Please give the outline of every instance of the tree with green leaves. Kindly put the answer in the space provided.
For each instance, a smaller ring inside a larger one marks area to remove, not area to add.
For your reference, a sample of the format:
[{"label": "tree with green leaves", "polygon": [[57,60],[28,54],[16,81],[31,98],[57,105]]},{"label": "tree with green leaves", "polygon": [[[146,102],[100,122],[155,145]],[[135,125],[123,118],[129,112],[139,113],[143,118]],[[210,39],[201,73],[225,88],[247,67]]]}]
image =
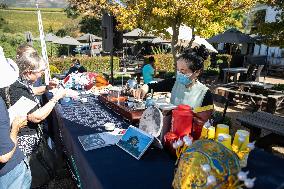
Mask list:
[{"label": "tree with green leaves", "polygon": [[135,0],[115,1],[111,3],[107,0],[69,0],[70,4],[86,14],[100,17],[102,14],[102,10],[107,11],[116,16],[119,23],[118,27],[121,29],[133,29],[138,27],[143,29],[146,31],[153,31],[156,33],[162,33],[167,34],[166,29],[172,26],[173,34],[171,39],[172,51],[175,63],[176,65],[176,51],[178,44],[179,27],[184,24],[194,29],[194,34],[197,34],[203,37],[208,37],[223,31],[227,25],[232,24],[232,14],[238,11],[242,12],[247,10],[256,3],[257,0]]},{"label": "tree with green leaves", "polygon": [[284,1],[282,0],[266,0],[262,2],[273,7],[278,13],[276,16],[276,20],[275,22],[267,23],[258,21],[262,19],[260,18],[263,17],[263,12],[259,11],[254,14],[253,24],[256,29],[252,30],[253,31],[251,32],[259,35],[262,42],[268,45],[284,47]]}]

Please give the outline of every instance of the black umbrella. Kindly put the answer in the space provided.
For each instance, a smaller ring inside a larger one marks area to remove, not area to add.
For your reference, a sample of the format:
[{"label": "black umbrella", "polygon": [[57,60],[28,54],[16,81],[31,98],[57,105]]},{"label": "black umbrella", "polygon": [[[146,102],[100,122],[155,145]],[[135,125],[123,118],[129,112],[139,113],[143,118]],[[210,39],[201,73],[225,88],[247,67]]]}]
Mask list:
[{"label": "black umbrella", "polygon": [[254,39],[248,35],[245,34],[236,29],[232,28],[233,29],[230,29],[221,34],[220,34],[208,39],[207,41],[210,43],[233,43],[237,44],[250,43],[255,43],[255,39]]},{"label": "black umbrella", "polygon": [[132,39],[147,38],[155,38],[155,36],[151,34],[146,33],[144,30],[137,28],[127,33],[123,34],[123,37],[127,39]]}]

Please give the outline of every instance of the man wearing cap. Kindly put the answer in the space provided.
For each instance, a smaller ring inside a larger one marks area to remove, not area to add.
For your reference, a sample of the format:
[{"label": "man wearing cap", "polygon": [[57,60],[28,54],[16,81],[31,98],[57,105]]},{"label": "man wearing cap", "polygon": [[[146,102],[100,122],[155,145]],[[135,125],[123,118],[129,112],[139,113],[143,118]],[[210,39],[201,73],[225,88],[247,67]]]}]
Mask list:
[{"label": "man wearing cap", "polygon": [[[0,115],[1,113],[0,122],[0,189],[12,189],[17,188],[26,189],[30,188],[31,182],[31,173],[27,162],[24,155],[20,150],[17,145],[17,137],[19,130],[27,124],[27,117],[16,117],[10,126],[10,121],[9,114],[6,107],[4,100],[0,96]],[[4,88],[9,86],[17,80],[19,73],[17,69],[11,59],[5,59],[2,47],[0,47],[0,88]]]}]

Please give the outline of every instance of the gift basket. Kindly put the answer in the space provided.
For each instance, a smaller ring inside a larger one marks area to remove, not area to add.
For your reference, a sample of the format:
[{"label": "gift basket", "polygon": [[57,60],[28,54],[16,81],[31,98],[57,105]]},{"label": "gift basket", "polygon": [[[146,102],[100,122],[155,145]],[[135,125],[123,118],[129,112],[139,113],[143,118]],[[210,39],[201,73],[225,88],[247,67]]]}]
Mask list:
[{"label": "gift basket", "polygon": [[231,136],[229,133],[229,126],[222,124],[220,124],[214,127],[208,122],[203,125],[200,139],[194,141],[190,135],[187,135],[173,139],[172,146],[176,153],[177,159],[176,163],[177,167],[173,182],[173,189],[187,189],[200,188],[209,189],[213,188],[228,189],[226,188],[235,189],[246,187],[247,188],[253,188],[254,184],[255,178],[248,178],[248,172],[244,172],[240,169],[247,166],[247,159],[250,151],[254,149],[254,143],[249,143],[249,132],[244,130],[238,130],[235,134],[233,141]]}]

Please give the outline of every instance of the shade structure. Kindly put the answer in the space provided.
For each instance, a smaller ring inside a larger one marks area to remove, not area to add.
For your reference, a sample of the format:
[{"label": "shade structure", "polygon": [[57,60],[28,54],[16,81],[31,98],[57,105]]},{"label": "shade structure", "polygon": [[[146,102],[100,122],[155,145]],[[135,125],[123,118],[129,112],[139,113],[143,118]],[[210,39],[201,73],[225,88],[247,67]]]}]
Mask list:
[{"label": "shade structure", "polygon": [[81,42],[85,42],[88,43],[96,41],[101,41],[102,39],[102,38],[92,34],[88,33],[86,34],[85,34],[77,38],[76,39]]},{"label": "shade structure", "polygon": [[[180,46],[187,46],[191,40],[192,38],[192,29],[190,27],[183,25],[179,28],[179,34],[178,38],[179,42],[178,42]],[[215,52],[215,53],[219,52],[207,41],[205,40],[207,39],[202,38],[199,36],[195,36],[195,38],[193,42],[191,47],[199,46],[203,44],[206,48],[207,49],[211,52]],[[167,31],[172,35],[173,33],[172,28],[169,28],[165,31]]]},{"label": "shade structure", "polygon": [[151,43],[158,44],[161,43],[159,44],[166,43],[171,43],[171,41],[170,40],[166,40],[160,37],[157,37],[153,39],[152,41],[153,42]]},{"label": "shade structure", "polygon": [[155,38],[155,36],[151,34],[148,34],[143,30],[139,28],[138,28],[136,29],[135,29],[127,33],[123,34],[123,37],[128,39],[133,38],[131,39],[146,38]]},{"label": "shade structure", "polygon": [[123,44],[134,44],[136,43],[128,39],[123,38]]},{"label": "shade structure", "polygon": [[210,38],[207,41],[210,43],[233,43],[237,44],[250,43],[255,43],[255,39],[254,39],[248,35],[245,34],[236,29],[233,28],[228,30],[223,33]]},{"label": "shade structure", "polygon": [[[48,42],[52,42],[61,38],[52,33],[49,33],[45,35],[45,41]],[[34,40],[40,41],[39,40],[41,39],[38,37],[33,39]]]},{"label": "shade structure", "polygon": [[[178,39],[181,40],[191,40],[192,36],[192,29],[189,27],[185,25],[181,25],[179,29],[179,34]],[[169,35],[173,35],[173,31],[171,27],[170,27],[165,30],[169,33],[171,34]]]},{"label": "shade structure", "polygon": [[211,52],[219,53],[218,52],[210,43],[209,44],[207,40],[198,36],[195,36],[195,40],[193,42],[192,47],[203,45],[205,45],[206,49],[207,49]]},{"label": "shade structure", "polygon": [[69,36],[65,36],[67,37],[60,38],[52,42],[55,43],[63,45],[68,45],[68,57],[70,53],[70,47],[71,45],[74,46],[82,45],[80,42],[73,38]]},{"label": "shade structure", "polygon": [[55,43],[65,45],[72,45],[74,46],[81,45],[81,43],[75,39],[69,36],[65,36],[67,37],[60,38],[52,42]]},{"label": "shade structure", "polygon": [[45,35],[45,41],[49,42],[53,42],[54,41],[60,39],[60,38],[56,36],[56,35],[52,33],[49,33]]},{"label": "shade structure", "polygon": [[152,42],[153,39],[147,38],[140,38],[134,41],[138,41],[142,43],[145,42]]}]

